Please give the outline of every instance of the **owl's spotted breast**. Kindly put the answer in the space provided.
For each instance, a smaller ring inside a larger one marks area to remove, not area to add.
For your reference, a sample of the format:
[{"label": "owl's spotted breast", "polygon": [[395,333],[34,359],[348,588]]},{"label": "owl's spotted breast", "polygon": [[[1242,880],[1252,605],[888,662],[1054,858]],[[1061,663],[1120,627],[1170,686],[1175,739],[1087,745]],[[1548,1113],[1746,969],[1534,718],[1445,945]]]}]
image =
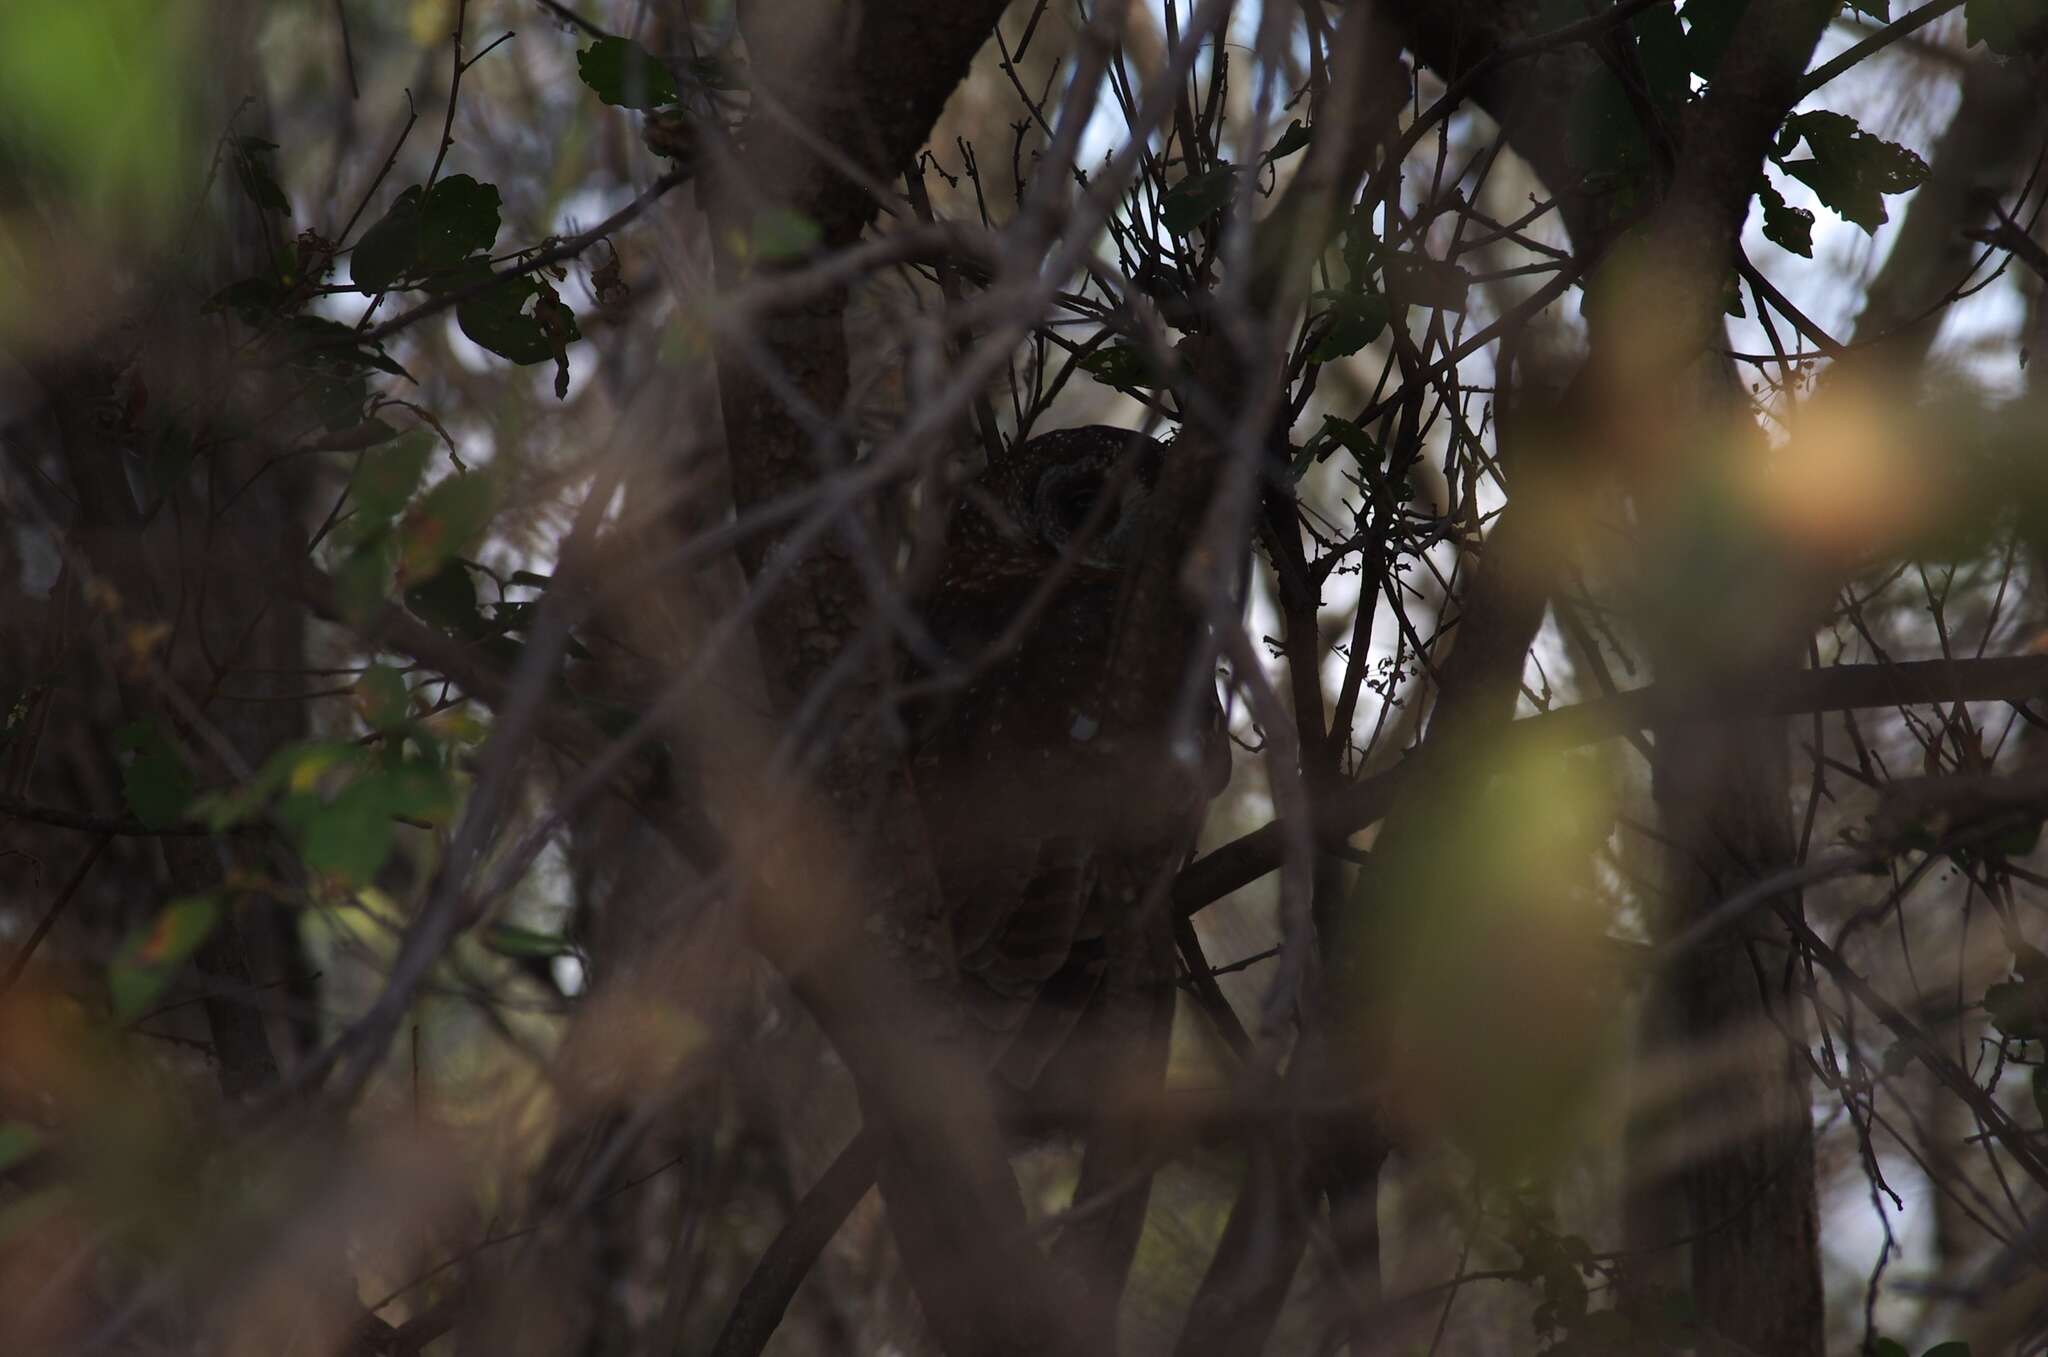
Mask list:
[{"label": "owl's spotted breast", "polygon": [[[1164,928],[1131,927],[1141,883],[1174,869],[1191,830],[1189,798],[1161,794],[1145,733],[1106,729],[1102,707],[1117,630],[1123,567],[1165,445],[1127,430],[1095,426],[1051,432],[1022,443],[983,473],[957,508],[940,574],[923,613],[928,630],[969,677],[912,719],[918,734],[912,768],[951,922],[954,959],[970,1006],[996,1031],[1004,1076],[1022,1088],[1034,1084],[1107,984],[1149,982],[1170,993],[1171,961]],[[1034,607],[1009,653],[988,653]]]}]

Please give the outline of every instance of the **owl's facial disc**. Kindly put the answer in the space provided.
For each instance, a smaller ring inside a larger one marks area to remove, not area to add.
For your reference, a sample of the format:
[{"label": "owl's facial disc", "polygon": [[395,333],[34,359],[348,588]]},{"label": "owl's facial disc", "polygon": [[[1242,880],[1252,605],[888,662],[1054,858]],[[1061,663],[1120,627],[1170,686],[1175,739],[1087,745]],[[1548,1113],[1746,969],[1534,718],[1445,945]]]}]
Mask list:
[{"label": "owl's facial disc", "polygon": [[1040,510],[1041,519],[1047,525],[1048,535],[1056,537],[1064,543],[1080,533],[1102,490],[1102,478],[1094,473],[1077,471],[1063,475],[1049,473]]},{"label": "owl's facial disc", "polygon": [[[1033,510],[1041,535],[1048,545],[1063,552],[1078,540],[1105,489],[1106,480],[1099,467],[1049,468],[1037,485]],[[1123,503],[1114,507],[1090,537],[1080,558],[1091,565],[1112,566],[1121,563],[1128,520],[1132,518],[1133,503]]]}]

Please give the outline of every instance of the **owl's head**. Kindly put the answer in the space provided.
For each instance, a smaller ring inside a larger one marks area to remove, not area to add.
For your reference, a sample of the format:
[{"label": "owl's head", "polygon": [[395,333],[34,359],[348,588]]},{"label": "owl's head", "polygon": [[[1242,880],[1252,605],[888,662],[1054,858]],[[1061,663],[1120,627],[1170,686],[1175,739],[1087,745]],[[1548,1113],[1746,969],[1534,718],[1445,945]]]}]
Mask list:
[{"label": "owl's head", "polygon": [[[1166,445],[1135,431],[1099,424],[1049,432],[1016,445],[978,479],[1011,521],[1001,528],[1055,554],[1075,553],[1083,563],[1103,568],[1121,568],[1135,544],[1140,511],[1158,472]],[[1090,530],[1098,504],[1111,495],[1114,499]]]}]

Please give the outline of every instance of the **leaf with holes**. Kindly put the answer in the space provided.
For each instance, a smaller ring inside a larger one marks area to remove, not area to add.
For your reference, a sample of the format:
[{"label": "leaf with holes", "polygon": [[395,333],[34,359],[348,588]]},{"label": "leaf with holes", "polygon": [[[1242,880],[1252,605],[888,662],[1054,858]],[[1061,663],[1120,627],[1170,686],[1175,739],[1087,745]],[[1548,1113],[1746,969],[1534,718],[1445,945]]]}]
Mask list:
[{"label": "leaf with holes", "polygon": [[519,365],[555,360],[565,381],[567,368],[566,344],[582,338],[574,316],[552,285],[528,272],[494,280],[487,262],[476,258],[466,264],[459,281],[461,287],[489,284],[457,304],[457,321],[464,335],[476,344]]},{"label": "leaf with holes", "polygon": [[1759,185],[1757,196],[1762,210],[1762,232],[1767,239],[1792,252],[1806,258],[1812,258],[1812,229],[1815,216],[1806,209],[1792,207],[1778,190],[1767,181]]},{"label": "leaf with holes", "polygon": [[1871,234],[1889,218],[1882,197],[1909,191],[1925,181],[1930,172],[1925,162],[1910,149],[1865,133],[1851,117],[1827,110],[1817,110],[1789,117],[1785,129],[1802,137],[1812,155],[1806,159],[1780,162],[1785,171],[1813,189],[1824,205]]}]

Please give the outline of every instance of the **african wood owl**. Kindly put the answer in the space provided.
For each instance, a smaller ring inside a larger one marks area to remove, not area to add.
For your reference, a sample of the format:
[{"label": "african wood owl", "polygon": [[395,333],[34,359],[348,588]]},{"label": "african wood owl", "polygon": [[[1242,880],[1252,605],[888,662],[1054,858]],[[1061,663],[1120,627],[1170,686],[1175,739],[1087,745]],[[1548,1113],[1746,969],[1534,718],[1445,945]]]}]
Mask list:
[{"label": "african wood owl", "polygon": [[[1144,527],[1147,496],[1169,447],[1123,428],[1090,426],[1046,433],[1013,446],[968,488],[951,522],[940,574],[922,616],[955,667],[956,684],[913,715],[912,771],[946,902],[952,955],[966,1006],[991,1039],[991,1067],[1012,1088],[1088,1100],[1096,1077],[1076,1068],[1077,1034],[1094,1030],[1098,1071],[1104,1048],[1137,1036],[1129,1027],[1170,1022],[1174,962],[1163,884],[1185,857],[1202,810],[1229,764],[1220,738],[1200,775],[1167,764],[1164,711],[1153,728],[1118,728],[1105,701],[1125,577]],[[1198,623],[1191,613],[1166,630],[1193,648]]]}]

